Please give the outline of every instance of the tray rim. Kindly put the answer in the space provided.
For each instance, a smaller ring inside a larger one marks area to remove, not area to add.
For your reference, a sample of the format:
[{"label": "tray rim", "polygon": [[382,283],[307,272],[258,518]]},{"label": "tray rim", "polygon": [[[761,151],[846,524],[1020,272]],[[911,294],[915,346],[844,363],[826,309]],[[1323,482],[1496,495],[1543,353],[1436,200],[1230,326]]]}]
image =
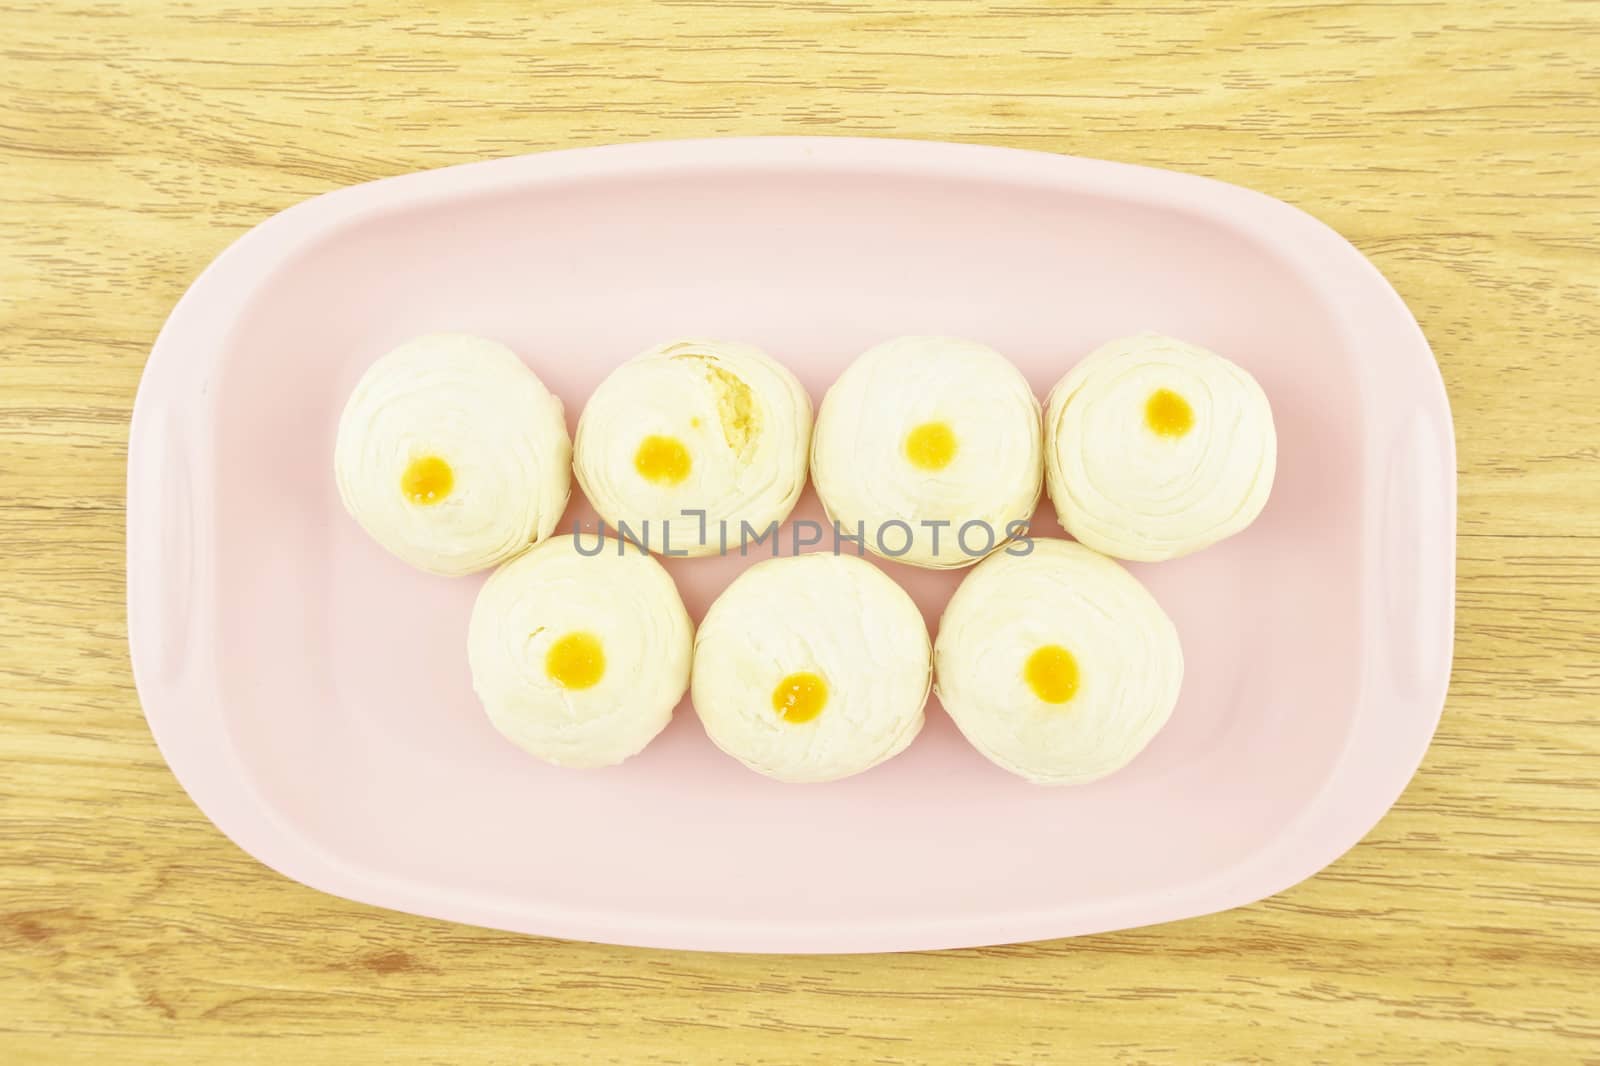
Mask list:
[{"label": "tray rim", "polygon": [[[1454,430],[1438,365],[1412,314],[1378,269],[1342,236],[1304,211],[1262,193],[1193,174],[1029,150],[947,142],[837,137],[759,137],[650,142],[557,150],[400,175],[325,193],[273,215],[234,241],[201,272],[163,324],[141,378],[130,421],[126,510],[128,635],[135,686],[157,746],[183,788],[212,823],[256,860],[301,883],[352,900],[432,917],[532,934],[637,946],[720,951],[832,953],[942,949],[1046,939],[1162,923],[1240,906],[1276,894],[1320,871],[1361,840],[1397,800],[1420,764],[1444,708],[1454,636],[1456,473]],[[1349,738],[1321,789],[1270,845],[1178,893],[1145,893],[1090,907],[1078,903],[943,921],[863,922],[805,919],[778,922],[684,918],[554,907],[545,902],[453,895],[350,864],[302,836],[250,784],[215,712],[216,664],[190,646],[210,630],[204,613],[214,582],[202,520],[212,492],[207,467],[189,462],[188,443],[210,439],[214,359],[256,283],[336,227],[433,200],[541,184],[707,168],[759,172],[850,171],[1043,186],[1068,195],[1089,191],[1156,203],[1228,224],[1306,272],[1350,343],[1383,340],[1388,360],[1380,370],[1370,358],[1355,362],[1362,413],[1382,429],[1383,448],[1365,448],[1363,482],[1382,489],[1386,506],[1366,508],[1362,537],[1362,678]],[[1380,581],[1409,562],[1415,565],[1416,588]],[[1418,629],[1443,636],[1429,643],[1414,639]]]}]

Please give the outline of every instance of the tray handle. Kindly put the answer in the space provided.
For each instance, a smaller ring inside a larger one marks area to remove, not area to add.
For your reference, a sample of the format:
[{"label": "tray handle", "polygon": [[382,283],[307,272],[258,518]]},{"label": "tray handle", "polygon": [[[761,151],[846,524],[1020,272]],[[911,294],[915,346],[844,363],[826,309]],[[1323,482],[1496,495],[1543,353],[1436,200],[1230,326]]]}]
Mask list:
[{"label": "tray handle", "polygon": [[128,516],[127,602],[129,634],[143,646],[142,662],[162,680],[172,680],[181,672],[190,642],[191,610],[195,583],[193,478],[181,427],[159,403],[153,409],[141,412],[130,434],[128,477]]},{"label": "tray handle", "polygon": [[[1437,678],[1439,661],[1449,659],[1453,637],[1453,588],[1449,587],[1453,564],[1455,487],[1449,425],[1439,425],[1435,414],[1419,409],[1407,418],[1390,443],[1387,469],[1386,504],[1382,518],[1380,546],[1386,612],[1391,622],[1390,658],[1394,683],[1403,691],[1422,692]],[[1441,603],[1447,606],[1442,616],[1438,609]]]}]

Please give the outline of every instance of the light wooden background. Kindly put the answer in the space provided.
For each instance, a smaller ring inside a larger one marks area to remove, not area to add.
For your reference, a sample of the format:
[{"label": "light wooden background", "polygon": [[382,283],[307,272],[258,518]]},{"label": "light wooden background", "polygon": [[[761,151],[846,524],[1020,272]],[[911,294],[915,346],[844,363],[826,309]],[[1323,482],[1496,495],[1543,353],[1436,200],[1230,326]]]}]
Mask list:
[{"label": "light wooden background", "polygon": [[[1105,3],[765,0],[465,4],[303,0],[218,3],[0,0],[0,1061],[19,1063],[1013,1062],[1600,1063],[1600,234],[1600,6],[1593,3]],[[1453,687],[1438,738],[1406,795],[1364,843],[1319,876],[1268,902],[1168,927],[1009,948],[881,957],[720,957],[540,941],[381,912],[318,894],[267,871],[222,838],[189,803],[153,748],[130,683],[122,600],[122,497],[127,417],[145,355],[163,319],[196,272],[248,226],[315,192],[409,170],[558,147],[640,139],[754,133],[890,135],[996,143],[1180,168],[1252,186],[1311,210],[1347,235],[1395,282],[1434,345],[1453,405],[1460,450],[1459,628]]]}]

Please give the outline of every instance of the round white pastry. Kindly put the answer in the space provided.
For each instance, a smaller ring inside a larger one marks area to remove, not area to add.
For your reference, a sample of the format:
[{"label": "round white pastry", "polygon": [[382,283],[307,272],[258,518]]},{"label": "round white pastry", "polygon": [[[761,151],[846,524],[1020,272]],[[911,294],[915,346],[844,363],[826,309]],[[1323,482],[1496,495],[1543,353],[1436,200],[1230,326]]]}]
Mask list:
[{"label": "round white pastry", "polygon": [[941,337],[904,337],[874,347],[857,358],[830,388],[820,406],[813,443],[812,476],[825,509],[844,531],[863,532],[867,549],[885,557],[928,568],[966,567],[1025,531],[1040,494],[1042,459],[1039,404],[1022,374],[998,352],[975,342]]},{"label": "round white pastry", "polygon": [[783,781],[816,783],[862,772],[902,751],[921,729],[930,681],[930,643],[922,615],[905,591],[872,564],[851,555],[811,554],[768,560],[751,567],[733,581],[708,610],[696,639],[692,689],[693,705],[713,743],[755,771]]},{"label": "round white pastry", "polygon": [[485,338],[458,334],[436,334],[416,338],[380,358],[365,372],[348,400],[339,423],[334,462],[338,487],[346,509],[379,544],[409,564],[436,574],[454,577],[491,567],[553,532],[569,498],[571,448],[560,402],[509,348]]},{"label": "round white pastry", "polygon": [[934,654],[937,695],[969,742],[994,763],[1037,784],[1071,784],[1091,781],[1123,767],[1141,751],[1168,720],[1182,684],[1183,658],[1175,627],[1151,594],[1117,563],[1073,542],[1036,538],[1028,555],[996,554],[978,565],[955,591],[941,619]]},{"label": "round white pastry", "polygon": [[655,558],[609,537],[581,540],[565,535],[552,538],[503,566],[488,579],[475,602],[468,633],[468,654],[474,688],[493,725],[515,744],[547,762],[569,768],[616,765],[642,749],[665,727],[688,685],[694,628],[671,578]]},{"label": "round white pastry", "polygon": [[1270,405],[1257,382],[1244,369],[1207,350],[1169,337],[1148,333],[1105,344],[1066,374],[1050,393],[1045,418],[1047,487],[1062,526],[1077,540],[1105,554],[1136,561],[1163,561],[1202,549],[1244,529],[1259,515],[1270,493],[1276,467],[1276,437]]},{"label": "round white pastry", "polygon": [[755,536],[789,516],[804,486],[811,425],[811,401],[794,375],[755,347],[740,344],[690,340],[658,346],[617,367],[598,387],[581,412],[575,446],[575,469],[580,485],[597,512],[616,529],[622,525],[652,551],[696,556],[717,553],[723,543],[738,544],[745,523]]}]

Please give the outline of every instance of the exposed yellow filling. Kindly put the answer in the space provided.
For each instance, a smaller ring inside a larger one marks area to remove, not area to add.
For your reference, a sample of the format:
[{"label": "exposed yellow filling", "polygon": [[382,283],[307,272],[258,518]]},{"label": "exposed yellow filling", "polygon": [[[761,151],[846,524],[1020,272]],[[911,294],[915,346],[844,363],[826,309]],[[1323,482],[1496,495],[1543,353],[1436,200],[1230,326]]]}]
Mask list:
[{"label": "exposed yellow filling", "polygon": [[726,443],[731,450],[742,456],[752,444],[760,428],[753,392],[749,385],[736,375],[718,366],[714,360],[704,355],[686,354],[672,357],[698,361],[703,367],[714,394],[718,418]]},{"label": "exposed yellow filling", "polygon": [[1167,388],[1159,388],[1150,395],[1145,406],[1145,422],[1152,431],[1161,436],[1176,438],[1184,436],[1193,427],[1194,415],[1191,406],[1183,396]]},{"label": "exposed yellow filling", "polygon": [[672,437],[657,435],[648,435],[640,444],[634,458],[635,469],[642,477],[659,484],[673,485],[683,482],[688,476],[692,466],[690,454],[682,442]]},{"label": "exposed yellow filling", "polygon": [[813,719],[823,710],[828,698],[828,687],[823,678],[813,672],[798,672],[785,676],[773,691],[772,704],[775,711],[789,723],[802,723]]},{"label": "exposed yellow filling", "polygon": [[587,689],[598,683],[605,673],[605,655],[600,641],[588,632],[576,631],[559,638],[548,648],[545,659],[545,669],[548,677],[564,688],[575,690]]},{"label": "exposed yellow filling", "polygon": [[1062,704],[1072,700],[1079,687],[1079,671],[1075,657],[1064,647],[1052,644],[1039,647],[1029,657],[1024,667],[1024,678],[1035,695],[1045,703]]},{"label": "exposed yellow filling", "polygon": [[400,485],[403,495],[413,504],[428,506],[438,503],[448,496],[453,486],[453,472],[451,466],[439,456],[426,455],[414,459],[408,464],[402,475]]},{"label": "exposed yellow filling", "polygon": [[928,422],[914,427],[905,439],[904,449],[907,459],[917,468],[931,472],[942,470],[952,461],[958,450],[958,442],[953,430],[945,422]]}]

